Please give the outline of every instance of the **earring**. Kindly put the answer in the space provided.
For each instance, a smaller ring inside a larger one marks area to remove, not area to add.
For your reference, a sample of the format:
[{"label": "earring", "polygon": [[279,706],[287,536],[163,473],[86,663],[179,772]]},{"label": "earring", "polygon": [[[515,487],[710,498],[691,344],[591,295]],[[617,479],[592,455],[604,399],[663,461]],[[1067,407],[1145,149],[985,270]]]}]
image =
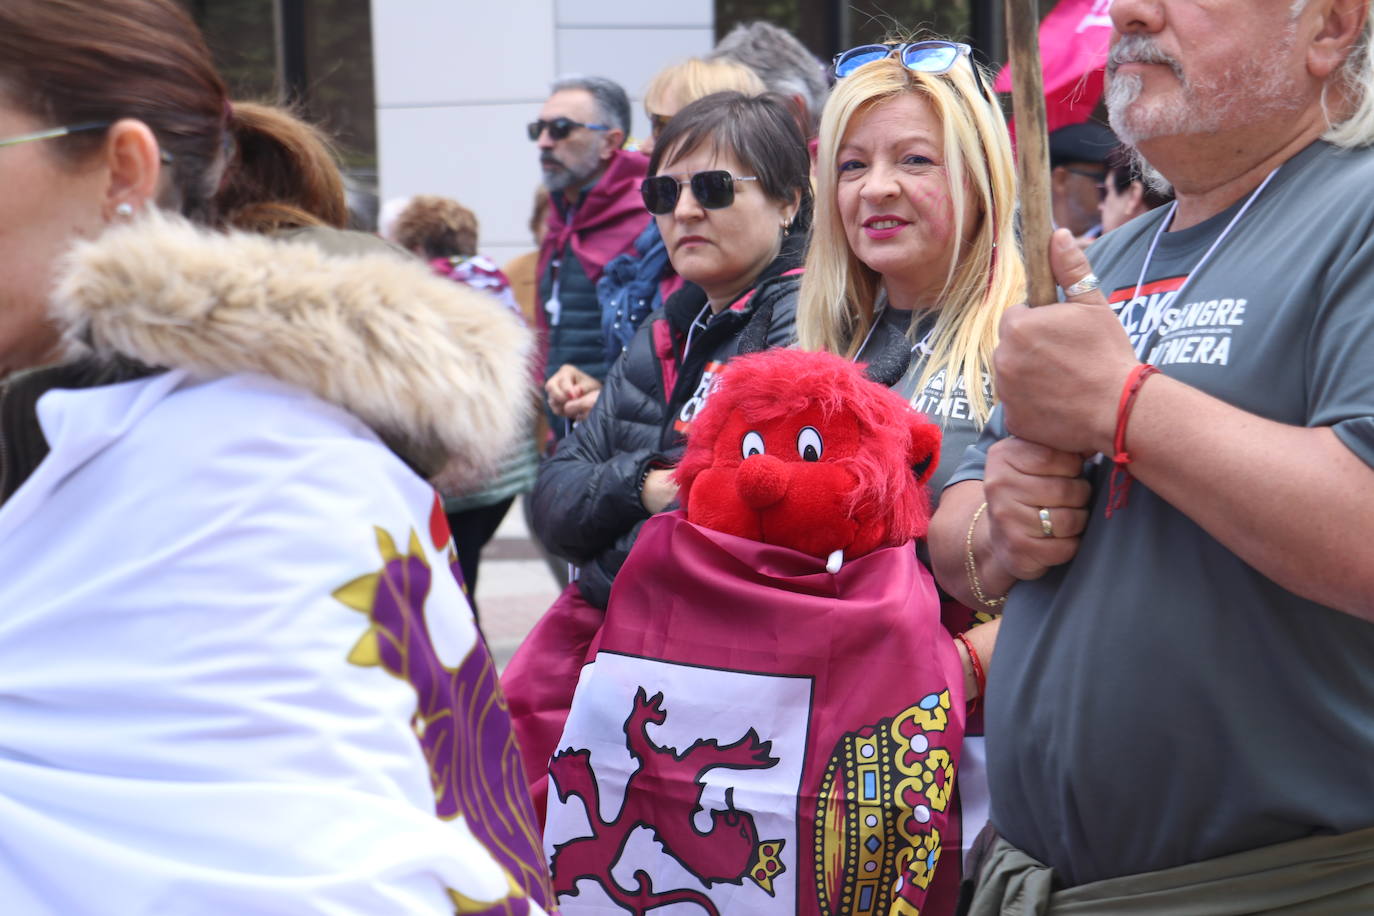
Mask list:
[{"label": "earring", "polygon": [[127,202],[120,202],[114,209],[115,214],[120,218],[126,220],[132,219],[134,213],[134,209],[133,205]]}]

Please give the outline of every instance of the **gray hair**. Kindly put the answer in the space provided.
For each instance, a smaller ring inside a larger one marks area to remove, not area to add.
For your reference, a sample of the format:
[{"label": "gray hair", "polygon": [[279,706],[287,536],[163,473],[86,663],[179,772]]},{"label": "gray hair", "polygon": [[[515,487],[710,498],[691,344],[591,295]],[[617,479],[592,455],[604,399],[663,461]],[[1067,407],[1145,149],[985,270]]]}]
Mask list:
[{"label": "gray hair", "polygon": [[720,40],[707,59],[728,58],[748,66],[758,74],[769,90],[789,97],[800,96],[806,104],[812,136],[817,132],[821,112],[829,90],[824,64],[812,55],[796,37],[786,30],[767,22],[758,21],[746,24],[739,24]]},{"label": "gray hair", "polygon": [[631,105],[625,90],[617,83],[607,78],[601,77],[565,76],[555,81],[551,86],[550,94],[568,90],[579,90],[586,91],[592,96],[598,117],[607,124],[622,131],[623,136],[628,138],[630,132],[631,116]]},{"label": "gray hair", "polygon": [[1322,138],[1339,147],[1352,148],[1374,144],[1374,41],[1370,35],[1374,25],[1374,0],[1371,0],[1361,36],[1352,48],[1342,67],[1333,75],[1323,89],[1322,100],[1323,111],[1326,112],[1326,90],[1335,84],[1354,104],[1351,115],[1338,124],[1331,123],[1328,113],[1327,120],[1331,125]]}]

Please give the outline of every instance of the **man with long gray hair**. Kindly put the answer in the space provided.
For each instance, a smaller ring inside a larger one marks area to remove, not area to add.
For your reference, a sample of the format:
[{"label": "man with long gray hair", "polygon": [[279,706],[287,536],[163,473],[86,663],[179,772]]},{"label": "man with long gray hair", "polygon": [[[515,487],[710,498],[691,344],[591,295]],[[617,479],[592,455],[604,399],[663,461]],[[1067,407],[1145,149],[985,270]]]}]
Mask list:
[{"label": "man with long gray hair", "polygon": [[1369,0],[1115,0],[1106,97],[1113,129],[1173,185],[1177,199],[1106,236],[1083,254],[1062,229],[1052,240],[1049,262],[1069,301],[1010,309],[1003,318],[995,363],[1000,407],[944,491],[929,539],[941,584],[971,606],[1006,605],[985,701],[992,826],[971,912],[1103,913],[1172,914],[1374,912],[1374,210],[1374,109]]},{"label": "man with long gray hair", "polygon": [[647,157],[622,148],[630,129],[631,107],[623,88],[602,77],[568,77],[555,82],[537,120],[528,125],[528,137],[537,144],[544,183],[551,195],[548,231],[541,246],[538,273],[538,300],[547,331],[546,388],[553,432],[561,439],[570,421],[585,412],[577,409],[578,402],[593,399],[607,370],[596,283],[608,261],[630,249],[650,217],[639,196],[639,186],[647,173]]}]

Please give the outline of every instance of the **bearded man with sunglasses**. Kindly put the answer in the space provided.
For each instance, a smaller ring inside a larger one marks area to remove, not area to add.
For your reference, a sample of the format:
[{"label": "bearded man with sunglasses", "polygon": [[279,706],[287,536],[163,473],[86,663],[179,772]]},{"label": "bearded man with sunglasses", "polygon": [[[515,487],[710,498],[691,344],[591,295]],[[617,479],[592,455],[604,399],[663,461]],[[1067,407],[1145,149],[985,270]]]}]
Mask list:
[{"label": "bearded man with sunglasses", "polygon": [[608,262],[629,250],[649,220],[639,196],[639,184],[647,173],[647,156],[622,149],[630,127],[630,102],[621,86],[602,77],[578,77],[557,81],[537,120],[527,126],[528,137],[538,146],[543,182],[552,195],[548,231],[541,246],[538,273],[538,298],[546,345],[546,389],[553,433],[560,440],[572,422],[585,415],[608,369],[596,284]]},{"label": "bearded man with sunglasses", "polygon": [[1063,229],[1051,242],[1050,263],[1069,301],[1007,310],[994,360],[1000,406],[943,494],[929,537],[938,579],[958,595],[1006,595],[1004,619],[987,683],[987,749],[993,828],[971,912],[1187,914],[1374,912],[1374,211],[1367,202],[1374,174],[1374,68],[1369,0],[1113,0],[1107,100],[1113,130],[1174,185],[1177,200],[1106,235],[1084,254]]}]

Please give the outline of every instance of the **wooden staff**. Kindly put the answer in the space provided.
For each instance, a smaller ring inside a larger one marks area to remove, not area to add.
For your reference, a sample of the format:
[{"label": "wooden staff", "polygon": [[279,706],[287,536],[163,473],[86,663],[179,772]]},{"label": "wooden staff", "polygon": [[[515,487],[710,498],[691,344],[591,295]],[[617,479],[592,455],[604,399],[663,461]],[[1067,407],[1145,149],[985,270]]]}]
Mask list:
[{"label": "wooden staff", "polygon": [[1039,18],[1037,0],[1004,0],[1012,83],[1013,114],[1016,127],[1016,149],[1021,208],[1021,229],[1027,276],[1027,303],[1033,306],[1057,301],[1056,286],[1049,263],[1049,242],[1052,230],[1047,124],[1038,34]]}]

